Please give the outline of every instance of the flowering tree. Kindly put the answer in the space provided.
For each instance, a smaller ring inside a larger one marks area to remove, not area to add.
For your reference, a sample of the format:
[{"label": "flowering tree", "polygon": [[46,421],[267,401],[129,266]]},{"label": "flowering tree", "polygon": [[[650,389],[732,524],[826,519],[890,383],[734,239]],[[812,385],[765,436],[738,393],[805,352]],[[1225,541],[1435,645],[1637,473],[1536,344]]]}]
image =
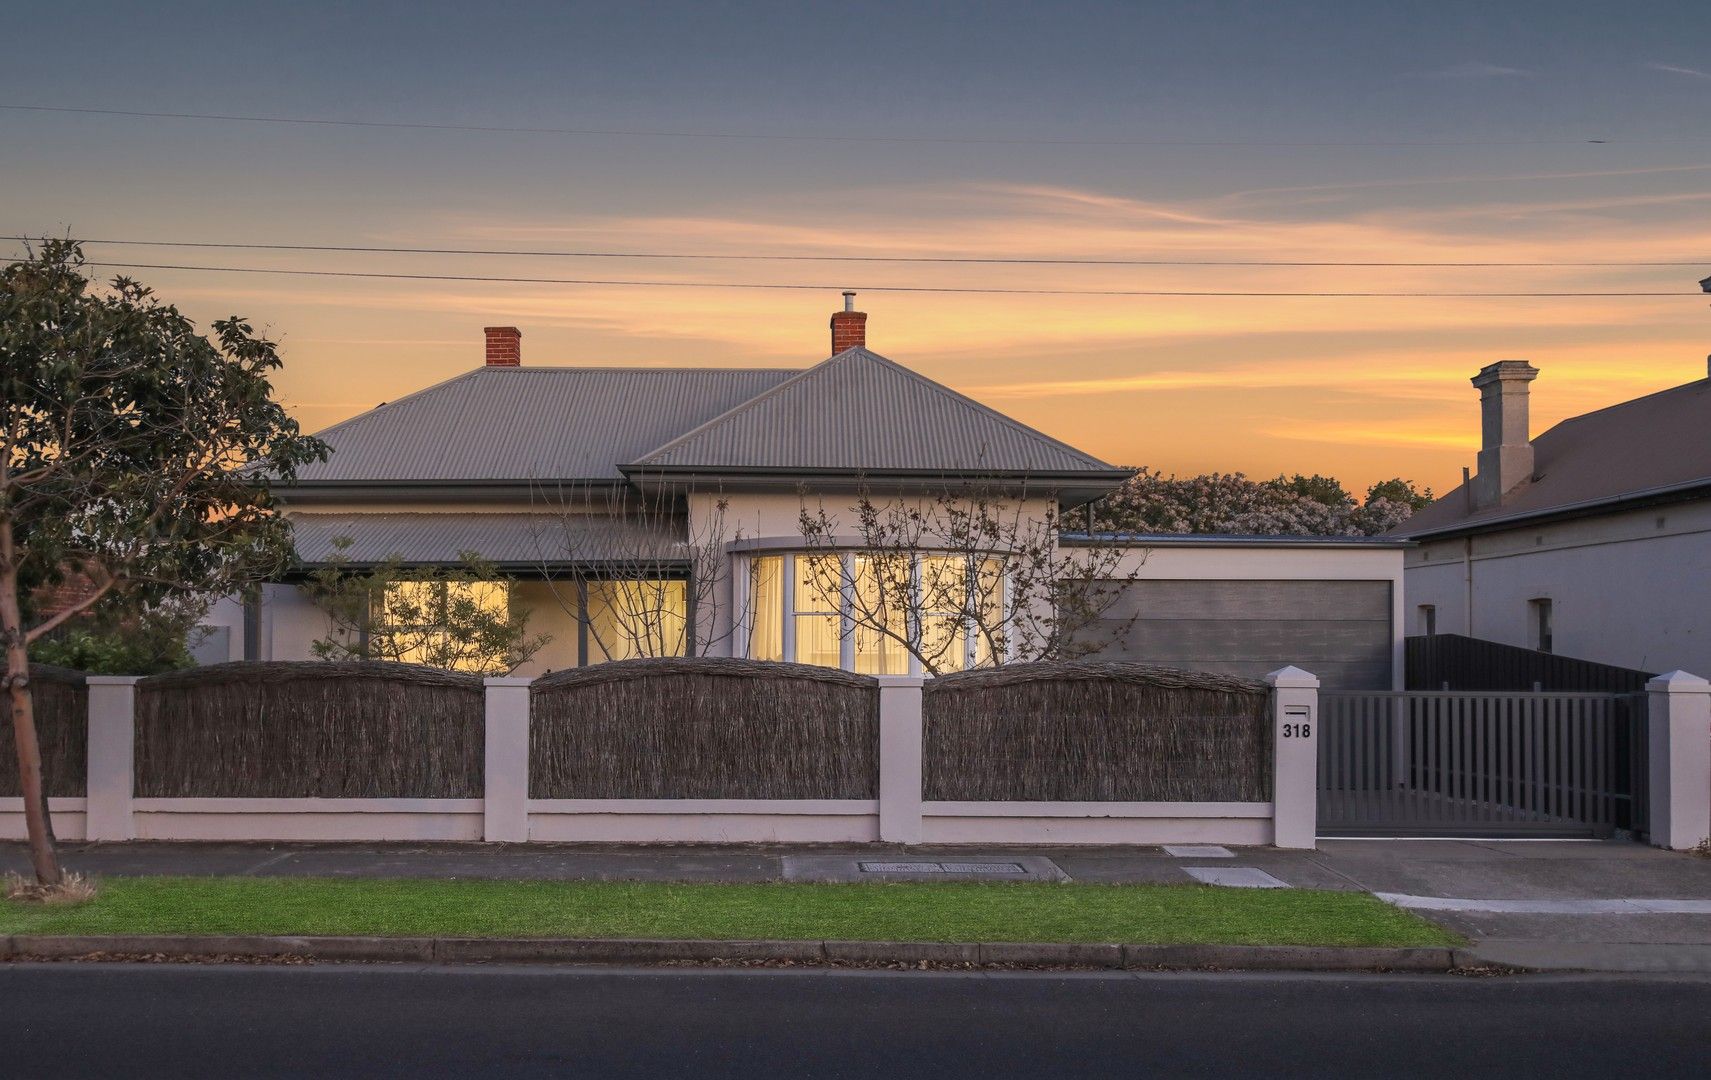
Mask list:
[{"label": "flowering tree", "polygon": [[1332,536],[1378,535],[1397,525],[1432,499],[1431,490],[1417,491],[1410,482],[1394,478],[1371,486],[1364,503],[1359,503],[1332,478],[1300,475],[1257,481],[1236,472],[1181,478],[1143,469],[1094,508],[1094,528],[1099,531],[1167,533]]}]

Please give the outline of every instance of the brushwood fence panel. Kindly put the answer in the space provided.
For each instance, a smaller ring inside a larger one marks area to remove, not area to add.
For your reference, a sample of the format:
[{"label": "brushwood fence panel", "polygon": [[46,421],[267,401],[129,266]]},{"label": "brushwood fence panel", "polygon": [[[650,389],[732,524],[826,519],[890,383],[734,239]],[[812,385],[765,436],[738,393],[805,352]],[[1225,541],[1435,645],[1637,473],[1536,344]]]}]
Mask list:
[{"label": "brushwood fence panel", "polygon": [[949,675],[928,681],[923,693],[925,798],[934,801],[1259,802],[1271,800],[1272,745],[1267,687],[1249,680],[1126,663],[1077,662],[1028,664]]},{"label": "brushwood fence panel", "polygon": [[552,673],[535,680],[531,692],[529,794],[536,799],[874,799],[878,792],[878,691],[875,679],[824,668],[723,658],[633,659]]},{"label": "brushwood fence panel", "polygon": [[[30,669],[30,687],[43,767],[44,787],[49,798],[82,797],[85,793],[87,757],[87,690],[83,672],[47,665],[32,665]],[[0,797],[17,797],[21,794],[13,725],[9,709],[0,709]]]},{"label": "brushwood fence panel", "polygon": [[150,677],[138,683],[136,701],[136,794],[141,797],[352,798],[480,798],[483,792],[484,748],[484,698],[481,678],[407,665],[371,662],[234,662]]}]

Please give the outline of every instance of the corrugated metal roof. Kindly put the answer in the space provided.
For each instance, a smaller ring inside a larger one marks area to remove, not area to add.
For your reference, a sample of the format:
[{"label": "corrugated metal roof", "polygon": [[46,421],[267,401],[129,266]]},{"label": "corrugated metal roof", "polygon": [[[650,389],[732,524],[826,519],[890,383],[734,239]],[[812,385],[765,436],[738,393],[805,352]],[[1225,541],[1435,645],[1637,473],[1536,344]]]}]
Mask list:
[{"label": "corrugated metal roof", "polygon": [[[311,566],[325,564],[338,555],[354,565],[372,565],[396,558],[410,565],[457,565],[464,551],[473,551],[487,561],[510,567],[640,560],[680,561],[687,557],[682,540],[675,535],[603,516],[511,513],[365,513],[343,514],[300,513],[291,515],[296,553],[301,561]],[[335,541],[341,537],[351,540],[341,553]]]},{"label": "corrugated metal roof", "polygon": [[318,433],[334,449],[328,461],[300,469],[298,482],[620,480],[618,466],[799,373],[789,369],[495,368],[478,369],[369,411]]},{"label": "corrugated metal roof", "polygon": [[754,470],[776,469],[837,472],[919,472],[1037,474],[1116,471],[1111,466],[859,346],[840,353],[635,460],[636,467]]},{"label": "corrugated metal roof", "polygon": [[1602,504],[1711,481],[1711,378],[1676,387],[1560,422],[1534,440],[1536,477],[1508,494],[1499,505],[1469,513],[1466,490],[1460,485],[1391,531],[1395,536],[1416,537],[1442,532],[1494,527],[1509,519]]}]

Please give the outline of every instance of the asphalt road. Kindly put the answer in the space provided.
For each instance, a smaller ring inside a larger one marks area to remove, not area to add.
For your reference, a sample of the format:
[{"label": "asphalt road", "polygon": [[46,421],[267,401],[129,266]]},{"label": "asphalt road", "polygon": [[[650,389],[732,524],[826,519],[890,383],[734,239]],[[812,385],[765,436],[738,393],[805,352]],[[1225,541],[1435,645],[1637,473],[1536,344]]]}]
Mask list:
[{"label": "asphalt road", "polygon": [[1629,977],[1352,977],[1231,974],[978,974],[660,969],[0,964],[0,1075],[26,1077],[270,1077],[279,1076],[828,1077],[1325,1076],[1703,1076],[1711,1054],[1711,981]]}]

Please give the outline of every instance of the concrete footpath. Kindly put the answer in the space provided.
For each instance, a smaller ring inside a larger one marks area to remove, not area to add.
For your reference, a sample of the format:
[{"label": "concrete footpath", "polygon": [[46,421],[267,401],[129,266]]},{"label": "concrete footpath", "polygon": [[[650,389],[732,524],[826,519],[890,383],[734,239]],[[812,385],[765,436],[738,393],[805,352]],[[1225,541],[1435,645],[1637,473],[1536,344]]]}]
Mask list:
[{"label": "concrete footpath", "polygon": [[[1711,860],[1628,843],[1454,840],[1323,840],[1318,851],[1290,852],[1264,848],[1099,848],[959,849],[871,847],[524,845],[446,844],[202,844],[146,842],[64,845],[68,867],[101,875],[209,875],[724,882],[895,880],[1018,880],[1120,883],[1214,883],[1372,892],[1448,927],[1474,942],[1458,960],[1549,969],[1711,974]],[[0,845],[0,871],[28,869],[22,845]]]}]

